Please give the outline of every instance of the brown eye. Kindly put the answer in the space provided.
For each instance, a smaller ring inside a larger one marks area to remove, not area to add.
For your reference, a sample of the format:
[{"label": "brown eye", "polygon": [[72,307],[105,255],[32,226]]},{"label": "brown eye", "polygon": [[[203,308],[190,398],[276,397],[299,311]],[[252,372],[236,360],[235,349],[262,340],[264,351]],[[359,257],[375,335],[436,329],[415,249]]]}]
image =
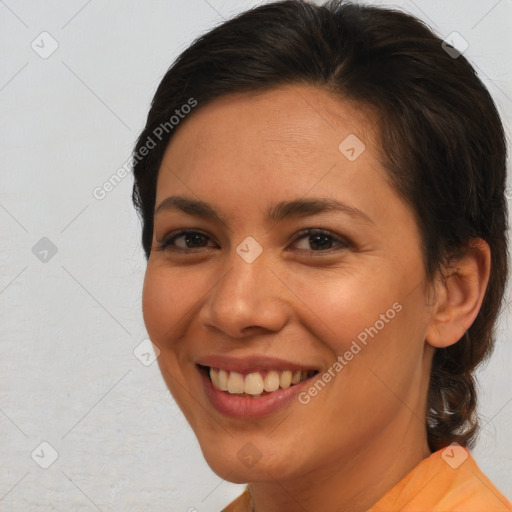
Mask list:
[{"label": "brown eye", "polygon": [[[327,231],[318,229],[310,229],[305,231],[298,237],[294,243],[295,245],[300,240],[305,240],[305,247],[300,247],[297,249],[312,252],[332,252],[345,249],[350,246],[347,242]],[[341,247],[338,249],[332,249],[336,245]]]},{"label": "brown eye", "polygon": [[187,233],[174,238],[173,240],[176,246],[180,247],[180,244],[176,242],[182,238],[186,247],[181,247],[182,248],[188,248],[201,247],[205,246],[206,238],[208,238],[203,235],[198,233],[193,234]]},{"label": "brown eye", "polygon": [[212,241],[208,236],[198,231],[192,230],[183,230],[171,236],[164,239],[157,248],[161,250],[168,249],[174,249],[184,251],[207,247],[208,240]]}]

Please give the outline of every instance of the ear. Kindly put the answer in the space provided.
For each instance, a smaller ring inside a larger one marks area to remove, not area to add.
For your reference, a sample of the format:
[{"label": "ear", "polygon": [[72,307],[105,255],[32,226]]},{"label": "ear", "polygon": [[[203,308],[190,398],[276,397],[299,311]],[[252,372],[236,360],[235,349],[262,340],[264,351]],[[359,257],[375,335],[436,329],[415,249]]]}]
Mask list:
[{"label": "ear", "polygon": [[426,342],[434,347],[440,348],[449,346],[457,342],[470,327],[478,314],[483,300],[489,279],[491,260],[490,248],[484,240],[479,238],[473,240],[463,257],[455,261],[454,266],[450,266],[443,278],[439,277],[435,282],[434,288],[436,300],[431,307],[431,319],[426,332]]}]

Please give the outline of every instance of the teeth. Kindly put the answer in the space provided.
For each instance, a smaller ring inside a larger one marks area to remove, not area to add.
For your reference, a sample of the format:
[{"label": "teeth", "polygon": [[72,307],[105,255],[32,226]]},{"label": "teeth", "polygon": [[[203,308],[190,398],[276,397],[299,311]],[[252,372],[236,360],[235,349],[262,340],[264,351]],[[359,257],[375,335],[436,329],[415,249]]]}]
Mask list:
[{"label": "teeth", "polygon": [[230,372],[228,379],[227,387],[228,392],[232,394],[243,393],[244,391],[244,379],[243,375],[237,372]]},{"label": "teeth", "polygon": [[292,372],[288,370],[281,372],[280,381],[280,387],[284,389],[286,389],[291,386],[292,376]]},{"label": "teeth", "polygon": [[246,375],[244,383],[244,392],[248,394],[255,395],[259,395],[264,390],[264,386],[263,379],[260,373],[257,372]]},{"label": "teeth", "polygon": [[229,375],[227,371],[221,369],[218,373],[219,377],[218,378],[219,385],[219,389],[223,391],[227,391],[228,389],[228,379]]},{"label": "teeth", "polygon": [[280,383],[280,377],[278,372],[273,370],[270,370],[265,377],[264,382],[264,387],[265,391],[270,392],[274,391],[278,389],[279,389]]},{"label": "teeth", "polygon": [[280,389],[286,389],[306,379],[314,372],[302,371],[298,370],[293,372],[289,370],[279,371],[271,370],[267,371],[264,379],[260,372],[253,372],[246,375],[237,372],[220,369],[210,368],[209,374],[214,387],[222,391],[226,391],[231,394],[247,394],[257,399],[263,392],[269,393]]},{"label": "teeth", "polygon": [[216,388],[220,389],[219,372],[213,368],[210,368],[209,373],[212,382]]}]

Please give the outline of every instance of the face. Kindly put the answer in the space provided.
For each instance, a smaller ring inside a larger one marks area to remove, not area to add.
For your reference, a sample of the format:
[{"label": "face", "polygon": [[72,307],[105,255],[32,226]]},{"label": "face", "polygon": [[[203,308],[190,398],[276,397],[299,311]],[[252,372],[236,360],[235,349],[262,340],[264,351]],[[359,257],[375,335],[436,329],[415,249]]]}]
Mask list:
[{"label": "face", "polygon": [[166,151],[158,177],[153,242],[144,283],[143,312],[148,334],[161,353],[158,359],[163,378],[194,431],[209,465],[222,477],[233,482],[265,481],[277,473],[286,479],[348,462],[353,453],[368,452],[397,438],[424,434],[423,418],[430,362],[424,344],[428,322],[419,231],[411,211],[389,184],[381,164],[372,119],[355,106],[316,88],[296,85],[257,94],[239,94],[217,100],[197,110],[179,126]]}]

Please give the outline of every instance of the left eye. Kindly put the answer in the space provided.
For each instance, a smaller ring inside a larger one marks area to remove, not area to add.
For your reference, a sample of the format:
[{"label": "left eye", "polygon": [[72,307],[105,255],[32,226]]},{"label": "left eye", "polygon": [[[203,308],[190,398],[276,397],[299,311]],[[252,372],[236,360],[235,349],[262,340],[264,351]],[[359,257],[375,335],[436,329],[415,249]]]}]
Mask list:
[{"label": "left eye", "polygon": [[349,244],[345,241],[335,236],[327,231],[316,229],[311,229],[304,232],[298,237],[294,243],[297,244],[298,241],[305,239],[306,241],[306,245],[317,249],[299,248],[299,250],[304,250],[314,252],[331,252],[333,244],[337,244],[341,246],[339,250],[348,248]]}]

